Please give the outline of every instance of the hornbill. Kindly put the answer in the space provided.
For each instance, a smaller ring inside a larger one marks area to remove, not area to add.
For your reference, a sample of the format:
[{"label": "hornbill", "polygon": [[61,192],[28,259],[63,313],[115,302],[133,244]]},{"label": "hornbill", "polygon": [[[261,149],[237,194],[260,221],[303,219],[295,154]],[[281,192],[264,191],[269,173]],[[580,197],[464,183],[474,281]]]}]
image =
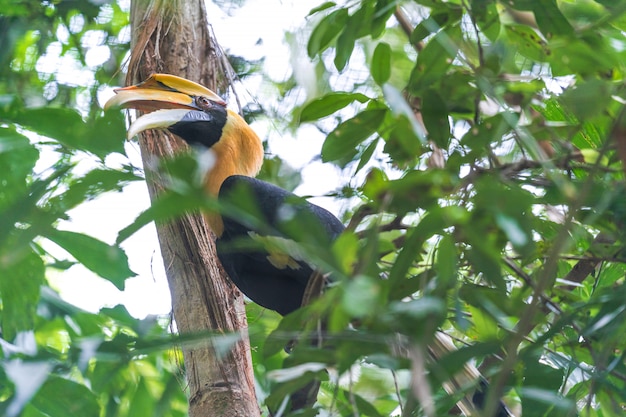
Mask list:
[{"label": "hornbill", "polygon": [[[214,92],[200,85],[176,76],[161,74],[156,74],[140,84],[115,90],[117,94],[105,104],[105,109],[114,106],[128,107],[153,112],[140,117],[129,127],[128,134],[129,138],[146,129],[166,128],[193,146],[209,148],[214,152],[214,163],[204,177],[204,186],[208,194],[219,199],[228,199],[230,194],[243,190],[253,198],[263,220],[275,236],[280,236],[281,221],[286,211],[283,206],[290,205],[295,212],[288,214],[316,219],[330,244],[343,230],[344,226],[337,218],[325,209],[307,202],[276,186],[253,178],[259,171],[263,161],[264,152],[261,140],[240,115],[227,108],[225,101]],[[242,241],[250,238],[250,233],[259,233],[242,223],[239,216],[233,217],[209,213],[204,216],[217,238],[217,256],[229,277],[246,296],[258,304],[285,316],[301,307],[303,296],[309,279],[315,270],[305,262],[280,254],[265,252],[261,250],[234,250]]]},{"label": "hornbill", "polygon": [[[258,247],[236,250],[237,244],[253,235],[263,234],[284,237],[281,224],[286,212],[290,218],[302,218],[315,219],[320,230],[330,244],[343,232],[344,226],[335,216],[323,208],[307,202],[276,186],[253,178],[259,171],[263,161],[264,150],[260,139],[241,116],[226,107],[226,102],[214,92],[198,84],[176,76],[163,74],[154,74],[145,81],[133,86],[116,89],[116,95],[105,104],[105,110],[112,107],[133,108],[148,112],[134,121],[128,129],[128,139],[147,129],[167,129],[191,145],[212,149],[214,156],[214,163],[204,177],[204,186],[208,194],[219,199],[226,199],[239,189],[244,189],[252,198],[268,229],[256,230],[236,216],[211,213],[205,215],[208,224],[216,236],[217,254],[228,276],[247,297],[264,307],[286,315],[301,307],[305,290],[310,279],[317,271],[306,262],[284,255],[277,255]],[[508,416],[499,410],[498,417]]]}]

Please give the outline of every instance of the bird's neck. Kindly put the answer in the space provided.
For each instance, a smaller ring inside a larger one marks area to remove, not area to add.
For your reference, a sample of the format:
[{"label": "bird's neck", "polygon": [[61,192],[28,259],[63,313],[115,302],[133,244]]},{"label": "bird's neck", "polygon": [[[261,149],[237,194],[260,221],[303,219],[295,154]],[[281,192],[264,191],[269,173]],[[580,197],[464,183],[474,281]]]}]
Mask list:
[{"label": "bird's neck", "polygon": [[[229,110],[227,120],[222,132],[221,139],[211,147],[215,158],[215,162],[205,177],[205,187],[210,196],[217,197],[221,186],[225,179],[233,175],[241,175],[253,177],[257,175],[262,165],[264,152],[260,138],[239,115]],[[223,231],[223,223],[221,217],[217,214],[209,214],[205,216],[213,232],[219,237]]]}]

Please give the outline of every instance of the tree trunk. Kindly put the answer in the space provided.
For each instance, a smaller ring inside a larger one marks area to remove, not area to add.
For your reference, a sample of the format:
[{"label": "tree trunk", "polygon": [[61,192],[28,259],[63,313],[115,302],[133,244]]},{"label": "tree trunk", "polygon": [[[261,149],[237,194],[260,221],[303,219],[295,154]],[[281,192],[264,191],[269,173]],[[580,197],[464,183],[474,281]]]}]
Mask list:
[{"label": "tree trunk", "polygon": [[[178,331],[182,334],[196,334],[206,332],[241,332],[241,341],[235,344],[227,355],[219,355],[208,336],[205,344],[182,345],[189,392],[189,413],[190,417],[227,416],[253,417],[261,415],[255,393],[243,297],[225,275],[218,262],[212,237],[202,216],[198,214],[188,214],[178,220],[156,225],[172,299],[173,312]],[[137,0],[132,3],[131,24],[133,29],[131,56],[126,84],[133,84],[146,79],[152,73],[161,72],[177,75],[200,83],[216,91],[224,91],[229,79],[222,70],[223,57],[211,36],[202,0],[177,1],[169,0]],[[187,150],[187,146],[180,140],[165,131],[147,131],[140,135],[139,142],[151,199],[158,198],[166,183],[155,169],[155,160],[169,157],[177,152]]]}]

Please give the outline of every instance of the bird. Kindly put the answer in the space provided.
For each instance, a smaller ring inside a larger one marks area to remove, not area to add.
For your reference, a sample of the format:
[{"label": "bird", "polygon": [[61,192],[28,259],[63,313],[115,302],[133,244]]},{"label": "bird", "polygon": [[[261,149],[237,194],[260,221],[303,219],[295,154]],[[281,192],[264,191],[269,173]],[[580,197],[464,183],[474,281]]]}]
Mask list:
[{"label": "bird", "polygon": [[[166,129],[181,138],[191,146],[208,148],[214,153],[213,163],[204,178],[204,187],[208,195],[219,200],[227,200],[243,193],[252,199],[264,226],[264,230],[258,230],[241,221],[241,216],[211,213],[204,214],[207,222],[216,237],[217,255],[228,277],[252,301],[283,316],[291,313],[301,307],[306,285],[316,269],[308,263],[267,247],[284,245],[271,245],[271,239],[286,239],[289,218],[305,216],[315,222],[328,244],[336,239],[344,230],[344,224],[330,212],[270,183],[256,179],[264,158],[264,151],[261,139],[239,114],[227,108],[227,104],[219,95],[199,84],[170,74],[154,74],[137,85],[116,89],[116,94],[105,105],[105,110],[114,107],[132,108],[150,112],[136,119],[128,129],[128,138],[148,129]],[[252,240],[247,248],[242,250],[246,240]]]},{"label": "bird", "polygon": [[[213,152],[214,162],[204,177],[204,188],[207,194],[219,200],[237,199],[243,196],[251,200],[261,219],[262,226],[245,221],[241,216],[226,212],[205,214],[206,221],[216,237],[217,255],[228,277],[252,301],[283,316],[300,309],[310,278],[319,275],[319,269],[292,253],[283,251],[293,229],[292,221],[306,220],[310,230],[318,235],[318,241],[331,245],[345,229],[343,223],[330,212],[270,183],[256,179],[265,157],[261,139],[241,116],[227,107],[227,103],[215,92],[195,82],[169,74],[154,74],[141,83],[115,90],[116,94],[104,104],[105,111],[111,108],[131,108],[149,112],[135,119],[128,129],[128,139],[147,129],[167,129],[193,147],[209,149]],[[496,416],[501,417],[510,415],[502,402]],[[299,402],[310,404],[309,394]],[[257,242],[253,245],[241,245],[246,241]],[[477,396],[474,405],[480,402],[483,397]]]}]

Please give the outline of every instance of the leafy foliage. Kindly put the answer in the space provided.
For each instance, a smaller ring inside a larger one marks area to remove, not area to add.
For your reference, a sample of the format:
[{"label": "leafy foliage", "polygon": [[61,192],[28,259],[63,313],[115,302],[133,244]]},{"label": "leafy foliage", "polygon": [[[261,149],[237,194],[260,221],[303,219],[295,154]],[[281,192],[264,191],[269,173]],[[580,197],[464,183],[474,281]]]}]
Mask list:
[{"label": "leafy foliage", "polygon": [[[141,179],[130,165],[108,167],[101,161],[112,153],[124,153],[124,124],[122,114],[102,114],[97,99],[99,87],[112,80],[128,48],[128,41],[119,36],[128,25],[128,14],[115,3],[96,5],[89,2],[30,2],[3,2],[0,20],[0,73],[0,185],[0,299],[1,303],[0,414],[7,416],[92,416],[159,415],[182,416],[186,415],[186,400],[181,388],[177,355],[173,341],[166,336],[167,321],[136,320],[121,306],[94,314],[83,311],[62,301],[47,281],[50,276],[79,262],[122,290],[126,279],[134,275],[123,250],[88,235],[60,229],[70,210],[107,192],[121,190],[127,183]],[[110,58],[104,63],[91,65],[93,48],[106,48]],[[53,242],[66,250],[68,259],[60,259],[49,251]],[[156,354],[140,354],[151,343],[159,347]],[[50,67],[56,62],[64,62],[61,68]],[[75,74],[90,75],[82,80]]]},{"label": "leafy foliage", "polygon": [[[394,372],[410,372],[411,363],[379,346],[368,351],[364,341],[404,334],[420,346],[428,344],[438,327],[450,334],[491,379],[491,401],[505,393],[512,408],[522,408],[524,415],[575,415],[577,409],[593,415],[620,415],[626,402],[622,366],[606,371],[608,364],[620,364],[624,346],[609,334],[623,329],[621,292],[624,285],[623,201],[611,189],[623,190],[625,143],[621,132],[624,61],[619,44],[623,43],[624,8],[623,3],[494,1],[446,2],[420,1],[399,8],[387,1],[365,1],[345,6],[327,3],[311,14],[322,15],[309,40],[308,54],[325,62],[329,72],[343,71],[353,51],[360,46],[366,53],[372,80],[353,92],[331,92],[304,105],[301,120],[307,122],[338,112],[344,120],[325,139],[321,157],[355,174],[373,161],[372,155],[379,154],[380,162],[350,192],[361,200],[350,224],[363,240],[358,244],[356,260],[348,270],[333,271],[342,283],[311,308],[330,308],[329,328],[333,354],[325,355],[327,365],[348,369],[341,352],[352,352],[349,362],[364,367],[392,362]],[[380,396],[349,400],[351,410],[363,415],[382,415],[389,412],[375,406]],[[395,67],[393,50],[416,50],[413,69],[402,73]],[[412,316],[410,304],[429,298],[447,308]],[[398,91],[423,123],[424,129],[406,121],[407,112],[398,112]],[[398,393],[398,402],[410,408],[413,393],[410,384]],[[600,337],[587,337],[584,330],[595,325],[612,329]],[[352,318],[358,318],[357,336],[346,337],[345,325]],[[406,42],[397,42],[395,19],[401,23]],[[443,405],[453,403],[442,389],[435,398]],[[431,364],[433,390],[438,384],[437,364]],[[368,97],[354,105],[354,93]],[[599,62],[591,57],[591,50],[602,56]],[[402,415],[426,412],[417,408]]]},{"label": "leafy foliage", "polygon": [[[320,151],[323,161],[338,166],[350,179],[336,195],[356,203],[346,215],[350,227],[332,246],[319,239],[314,222],[304,221],[289,229],[300,252],[334,278],[322,297],[284,319],[250,304],[248,310],[253,361],[262,402],[279,407],[287,395],[316,378],[323,381],[317,406],[336,416],[428,415],[429,409],[415,385],[429,386],[435,416],[450,415],[464,391],[472,392],[480,381],[472,381],[450,393],[441,384],[472,361],[490,381],[486,394],[488,410],[502,395],[517,415],[532,416],[621,416],[626,403],[624,356],[625,229],[624,170],[626,147],[623,112],[625,2],[621,1],[493,0],[392,2],[384,0],[341,3],[327,2],[311,11],[312,30],[305,50],[325,80],[349,78],[359,56],[365,56],[367,77],[350,87],[331,88],[292,111],[298,123],[313,123],[328,134]],[[124,153],[122,115],[100,111],[97,93],[112,83],[128,49],[128,15],[114,2],[3,3],[0,19],[0,184],[0,297],[1,303],[0,414],[12,416],[119,416],[186,415],[176,344],[189,339],[168,336],[166,320],[133,319],[122,305],[90,314],[62,301],[47,282],[53,272],[80,263],[120,288],[132,274],[119,243],[149,221],[164,221],[189,209],[236,210],[246,221],[260,223],[253,206],[222,206],[198,195],[194,160],[186,155],[163,166],[180,183],[120,234],[112,245],[60,227],[70,209],[140,178],[129,163],[114,167],[106,158]],[[459,349],[436,361],[421,364],[418,353],[426,351],[437,331],[448,333]],[[292,190],[300,179],[276,157],[267,164],[262,175]],[[46,66],[54,55],[86,77],[68,79],[63,68]],[[109,59],[93,63],[89,48],[106,47]],[[46,250],[51,241],[65,249],[68,259],[58,259]],[[324,322],[323,348],[306,342],[317,337],[318,319]],[[85,157],[93,164],[86,172],[76,167]],[[283,348],[298,338],[289,356]]]}]

